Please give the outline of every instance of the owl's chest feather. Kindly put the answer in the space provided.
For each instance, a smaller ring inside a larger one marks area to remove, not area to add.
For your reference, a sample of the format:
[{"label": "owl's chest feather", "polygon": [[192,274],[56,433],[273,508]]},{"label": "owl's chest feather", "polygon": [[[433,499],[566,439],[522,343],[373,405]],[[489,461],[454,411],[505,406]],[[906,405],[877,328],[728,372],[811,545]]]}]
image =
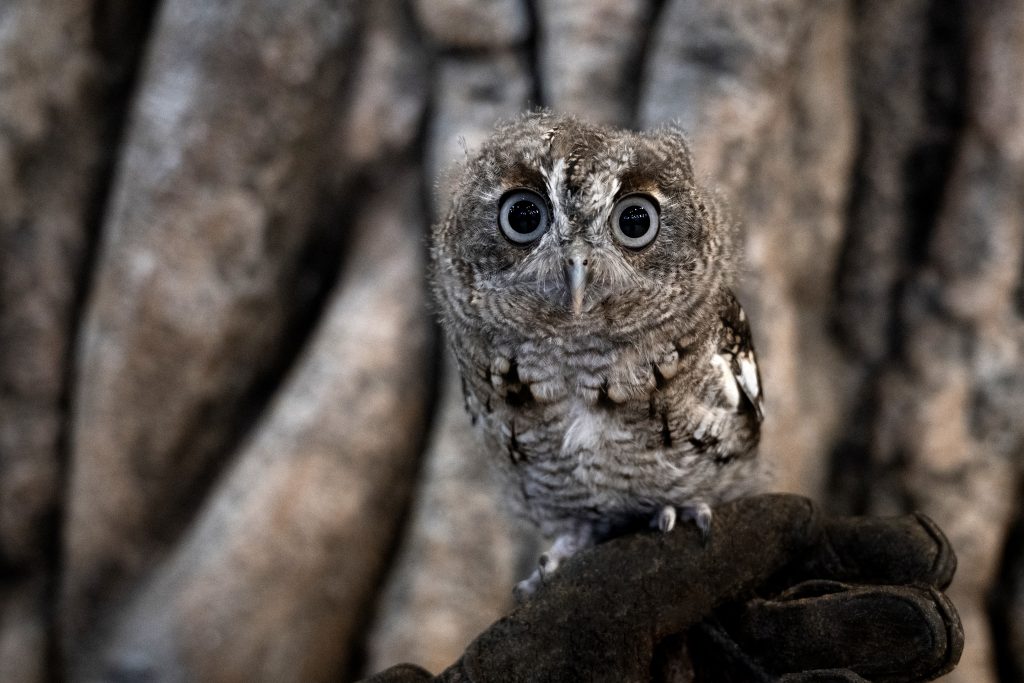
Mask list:
[{"label": "owl's chest feather", "polygon": [[559,452],[562,457],[571,457],[588,454],[600,454],[608,445],[631,439],[631,434],[610,411],[597,409],[579,400],[575,400],[571,403],[562,420],[557,421],[554,431],[561,434]]},{"label": "owl's chest feather", "polygon": [[715,337],[693,342],[672,334],[665,343],[646,338],[618,346],[606,339],[581,337],[513,342],[506,338],[473,347],[455,347],[466,383],[467,405],[494,463],[506,474],[513,497],[535,522],[553,524],[583,516],[629,515],[667,503],[682,504],[695,499],[714,501],[741,494],[760,480],[752,473],[758,465],[747,456],[757,441],[757,425],[752,412],[743,410],[736,378]]},{"label": "owl's chest feather", "polygon": [[571,403],[594,405],[604,402],[618,404],[650,395],[657,388],[656,365],[648,355],[633,347],[613,344],[603,338],[587,336],[569,340],[563,339],[528,340],[515,343],[507,341],[495,344],[489,368],[491,389],[505,399],[511,393],[522,392],[521,398],[545,405],[564,404],[561,409],[567,413]]},{"label": "owl's chest feather", "polygon": [[621,450],[636,442],[639,433],[651,419],[649,403],[658,390],[651,363],[634,349],[613,347],[602,339],[583,338],[568,342],[560,340],[545,343],[529,341],[514,346],[506,342],[495,346],[498,351],[489,364],[490,381],[479,389],[488,396],[482,402],[493,409],[483,426],[485,430],[499,429],[517,450],[516,455],[527,461],[597,457],[611,450]]}]

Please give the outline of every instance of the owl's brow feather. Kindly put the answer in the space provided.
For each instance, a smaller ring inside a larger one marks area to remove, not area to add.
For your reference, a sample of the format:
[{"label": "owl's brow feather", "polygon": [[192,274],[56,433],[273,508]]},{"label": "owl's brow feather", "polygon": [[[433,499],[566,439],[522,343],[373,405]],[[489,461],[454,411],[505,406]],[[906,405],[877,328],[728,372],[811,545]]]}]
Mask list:
[{"label": "owl's brow feather", "polygon": [[540,171],[545,184],[552,211],[552,231],[563,238],[568,238],[568,219],[561,203],[566,179],[566,159],[558,158],[553,161],[550,167],[541,166]]}]

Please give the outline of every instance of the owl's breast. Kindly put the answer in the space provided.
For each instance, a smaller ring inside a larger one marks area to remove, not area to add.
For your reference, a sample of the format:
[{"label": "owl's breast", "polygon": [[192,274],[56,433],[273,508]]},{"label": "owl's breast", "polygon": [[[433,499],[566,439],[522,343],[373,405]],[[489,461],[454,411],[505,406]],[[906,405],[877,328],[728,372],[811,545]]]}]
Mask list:
[{"label": "owl's breast", "polygon": [[486,348],[490,357],[459,354],[467,384],[467,404],[491,454],[510,478],[512,492],[520,498],[528,515],[539,523],[588,515],[603,519],[649,511],[669,502],[681,504],[696,497],[714,502],[731,484],[725,470],[735,468],[733,456],[746,446],[733,444],[726,434],[741,433],[732,426],[738,417],[728,400],[718,400],[715,388],[721,373],[700,372],[701,367],[713,368],[714,349],[651,344],[616,347],[601,337],[551,340],[501,341]]},{"label": "owl's breast", "polygon": [[[460,359],[467,382],[467,399],[470,412],[480,417],[484,430],[503,432],[504,439],[512,442],[523,459],[534,461],[553,458],[563,453],[588,451],[611,436],[626,438],[621,421],[624,409],[609,411],[617,406],[608,395],[626,394],[617,387],[628,381],[624,376],[640,374],[621,371],[624,361],[622,351],[601,338],[584,337],[575,339],[554,338],[535,340],[499,339],[489,347],[489,357],[472,360],[472,353],[462,354]],[[633,377],[632,382],[647,381]]]},{"label": "owl's breast", "polygon": [[496,343],[487,364],[487,373],[491,389],[500,397],[507,398],[511,395],[513,404],[518,400],[556,406],[563,403],[562,412],[567,414],[570,404],[596,405],[603,402],[620,403],[649,396],[657,387],[657,366],[649,356],[633,348],[614,344],[598,336],[589,336],[572,339],[554,338]]},{"label": "owl's breast", "polygon": [[[469,370],[467,403],[492,451],[505,452],[504,463],[528,479],[528,485],[576,500],[585,494],[607,489],[613,480],[628,481],[631,475],[611,461],[636,462],[638,453],[647,448],[650,434],[661,430],[649,409],[649,398],[658,386],[648,360],[645,364],[634,350],[617,348],[602,338],[501,341],[493,345],[491,358],[478,360],[475,370]],[[468,357],[463,355],[464,377]]]}]

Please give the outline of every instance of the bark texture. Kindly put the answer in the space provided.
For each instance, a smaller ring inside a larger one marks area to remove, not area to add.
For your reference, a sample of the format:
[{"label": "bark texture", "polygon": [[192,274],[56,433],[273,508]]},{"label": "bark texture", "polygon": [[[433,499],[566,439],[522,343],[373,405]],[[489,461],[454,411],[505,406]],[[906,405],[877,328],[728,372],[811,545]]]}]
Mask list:
[{"label": "bark texture", "polygon": [[962,614],[967,645],[950,681],[1013,681],[1024,673],[1024,478],[1024,0],[711,0],[385,0],[369,3],[317,0],[7,1],[0,15],[0,679],[36,683],[45,680],[338,680],[410,659],[439,672],[485,626],[509,609],[511,586],[538,552],[536,535],[506,518],[482,457],[473,450],[455,379],[430,317],[424,281],[425,233],[448,167],[481,142],[496,120],[539,105],[626,127],[680,123],[689,133],[698,167],[723,192],[740,222],[746,255],[740,295],[754,326],[769,406],[762,450],[775,467],[777,489],[810,494],[838,513],[926,512],[947,532],[961,561],[949,594]]},{"label": "bark texture", "polygon": [[287,331],[301,255],[312,226],[320,158],[318,143],[330,123],[327,108],[336,95],[355,21],[347,5],[315,0],[292,3],[283,14],[275,1],[237,0],[214,9],[195,0],[174,0],[161,4],[132,106],[130,127],[121,147],[98,248],[95,277],[80,331],[68,478],[62,605],[67,652],[88,651],[102,621],[169,547],[192,516],[198,498],[223,461],[262,368],[270,364]]}]

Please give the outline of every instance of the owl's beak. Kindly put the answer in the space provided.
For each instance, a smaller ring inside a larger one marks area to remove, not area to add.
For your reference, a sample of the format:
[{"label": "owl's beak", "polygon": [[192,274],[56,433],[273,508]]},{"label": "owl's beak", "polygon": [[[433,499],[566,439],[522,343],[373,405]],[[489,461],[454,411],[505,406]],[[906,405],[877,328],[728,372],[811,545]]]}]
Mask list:
[{"label": "owl's beak", "polygon": [[565,271],[566,281],[569,291],[574,315],[579,316],[582,310],[583,300],[588,277],[588,267],[589,261],[587,253],[578,251],[570,254],[565,261]]}]

